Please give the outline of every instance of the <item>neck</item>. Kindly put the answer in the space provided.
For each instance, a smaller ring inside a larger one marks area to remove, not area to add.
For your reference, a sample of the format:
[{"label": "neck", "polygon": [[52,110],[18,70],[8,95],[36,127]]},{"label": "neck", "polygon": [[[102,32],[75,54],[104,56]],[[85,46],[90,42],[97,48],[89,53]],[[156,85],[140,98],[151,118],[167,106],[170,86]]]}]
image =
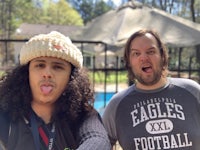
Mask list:
[{"label": "neck", "polygon": [[161,78],[158,82],[153,85],[145,85],[138,82],[137,81],[136,86],[138,89],[145,90],[155,90],[165,86],[167,82],[167,78],[165,77],[161,77]]},{"label": "neck", "polygon": [[54,109],[53,105],[48,104],[50,105],[44,105],[32,102],[32,103],[31,105],[34,112],[47,124],[48,123],[51,121],[52,114]]}]

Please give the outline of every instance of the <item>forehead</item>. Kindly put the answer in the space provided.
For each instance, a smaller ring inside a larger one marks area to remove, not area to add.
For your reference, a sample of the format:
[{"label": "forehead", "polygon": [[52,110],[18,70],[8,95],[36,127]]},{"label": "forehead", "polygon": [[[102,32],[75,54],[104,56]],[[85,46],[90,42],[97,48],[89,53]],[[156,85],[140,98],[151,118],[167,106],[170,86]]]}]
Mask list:
[{"label": "forehead", "polygon": [[138,48],[153,47],[157,47],[158,44],[156,39],[152,34],[148,33],[145,34],[140,36],[139,36],[135,38],[131,41],[131,49],[134,48]]}]

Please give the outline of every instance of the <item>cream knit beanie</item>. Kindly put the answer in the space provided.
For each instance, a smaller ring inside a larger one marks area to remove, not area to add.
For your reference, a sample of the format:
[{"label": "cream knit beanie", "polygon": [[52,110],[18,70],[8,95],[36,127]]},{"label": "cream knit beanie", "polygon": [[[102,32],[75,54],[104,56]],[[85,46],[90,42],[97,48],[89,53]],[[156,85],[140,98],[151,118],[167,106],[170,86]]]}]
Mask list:
[{"label": "cream knit beanie", "polygon": [[81,68],[83,63],[83,57],[81,51],[73,44],[69,38],[56,31],[53,31],[48,34],[40,34],[33,37],[27,42],[25,44],[22,48],[20,52],[20,64],[22,65],[26,64],[33,59],[39,57],[45,56],[50,57],[54,57],[59,58],[65,60],[69,62],[73,65],[78,68]]}]

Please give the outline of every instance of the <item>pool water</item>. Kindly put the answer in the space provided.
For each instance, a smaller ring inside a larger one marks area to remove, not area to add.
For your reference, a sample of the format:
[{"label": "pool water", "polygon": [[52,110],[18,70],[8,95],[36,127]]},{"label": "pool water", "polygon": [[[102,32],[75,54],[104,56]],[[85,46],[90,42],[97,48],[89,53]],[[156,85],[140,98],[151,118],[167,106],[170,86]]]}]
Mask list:
[{"label": "pool water", "polygon": [[116,92],[105,92],[107,93],[101,92],[96,92],[95,95],[95,99],[94,106],[97,111],[101,114],[103,114],[104,109],[105,107],[108,103],[111,98],[115,93]]}]

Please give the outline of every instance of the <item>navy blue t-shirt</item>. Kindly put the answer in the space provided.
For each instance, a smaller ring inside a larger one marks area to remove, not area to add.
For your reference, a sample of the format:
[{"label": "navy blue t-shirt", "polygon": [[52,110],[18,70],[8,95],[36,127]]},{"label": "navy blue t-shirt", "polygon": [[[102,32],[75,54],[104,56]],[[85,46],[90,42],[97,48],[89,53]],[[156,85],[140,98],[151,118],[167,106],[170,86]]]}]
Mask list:
[{"label": "navy blue t-shirt", "polygon": [[117,94],[112,98],[103,115],[103,121],[110,137],[111,141],[115,142],[118,140],[120,144],[124,150],[162,150],[166,149],[171,150],[175,149],[186,150],[199,150],[200,146],[200,85],[195,82],[191,80],[186,79],[170,78],[166,86],[157,90],[147,91],[136,89],[135,85],[131,86],[126,90]]}]

